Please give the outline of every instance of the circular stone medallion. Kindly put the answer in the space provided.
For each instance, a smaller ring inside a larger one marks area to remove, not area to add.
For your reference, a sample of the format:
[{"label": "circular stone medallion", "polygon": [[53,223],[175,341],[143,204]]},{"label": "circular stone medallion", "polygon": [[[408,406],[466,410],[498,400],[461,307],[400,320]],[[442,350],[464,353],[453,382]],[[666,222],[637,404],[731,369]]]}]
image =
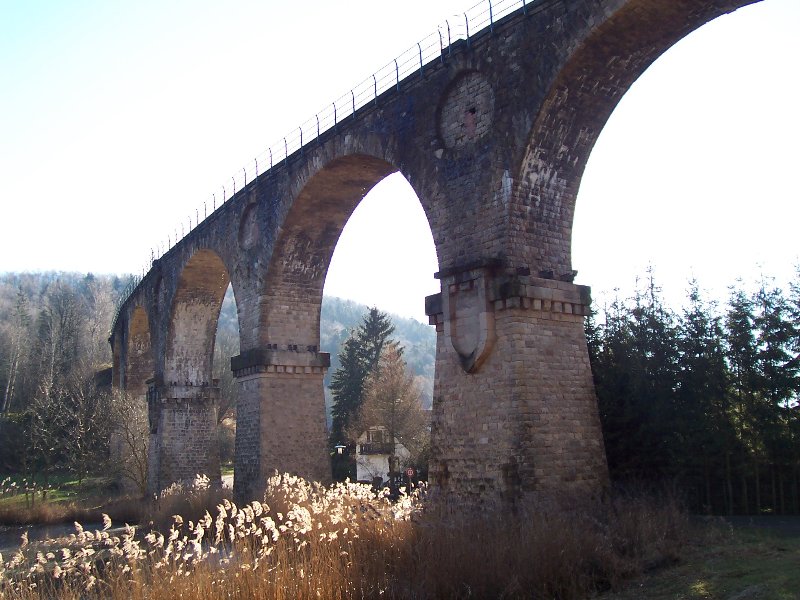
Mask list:
[{"label": "circular stone medallion", "polygon": [[439,132],[444,146],[449,149],[460,148],[475,142],[487,134],[492,124],[495,100],[493,91],[487,79],[481,74],[477,72],[468,72],[460,76],[450,85],[442,103],[439,115]]}]

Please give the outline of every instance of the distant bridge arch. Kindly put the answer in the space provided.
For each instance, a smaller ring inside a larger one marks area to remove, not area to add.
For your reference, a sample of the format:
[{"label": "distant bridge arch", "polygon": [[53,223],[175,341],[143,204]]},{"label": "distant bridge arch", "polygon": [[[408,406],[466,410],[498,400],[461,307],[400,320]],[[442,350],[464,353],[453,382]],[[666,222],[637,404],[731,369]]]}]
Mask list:
[{"label": "distant bridge arch", "polygon": [[[214,341],[196,324],[206,300],[194,298],[180,279],[210,277],[216,284],[193,288],[212,305],[222,301],[212,259],[191,263],[200,248],[215,252],[236,288],[242,351],[230,364],[239,385],[235,486],[240,499],[259,494],[273,468],[324,480],[330,475],[325,448],[322,378],[329,359],[319,351],[319,302],[333,248],[350,212],[374,184],[399,169],[414,188],[428,218],[437,251],[441,292],[426,299],[426,310],[438,333],[432,435],[431,482],[440,493],[509,499],[598,492],[605,485],[607,474],[583,324],[590,305],[589,288],[574,284],[571,248],[575,199],[588,155],[613,109],[635,79],[670,46],[697,27],[754,0],[546,0],[512,3],[495,0],[492,13],[481,12],[486,26],[453,43],[409,75],[378,91],[368,103],[353,104],[354,112],[320,129],[296,149],[270,164],[272,168],[253,179],[160,258],[121,307],[112,335],[118,386],[126,387],[129,365],[118,341],[137,303],[150,307],[155,376],[150,397],[158,399],[162,422],[175,421],[204,402],[214,406],[213,390],[183,397],[169,377],[205,373]],[[170,464],[183,461],[182,474],[206,468],[201,438],[194,438],[153,458],[153,490],[181,476]],[[171,330],[173,303],[188,317]],[[162,426],[152,435],[163,443],[168,430]]]},{"label": "distant bridge arch", "polygon": [[135,306],[128,328],[127,343],[127,351],[126,388],[133,396],[144,396],[147,391],[147,381],[153,376],[154,362],[151,342],[150,323],[146,309],[141,306]]}]

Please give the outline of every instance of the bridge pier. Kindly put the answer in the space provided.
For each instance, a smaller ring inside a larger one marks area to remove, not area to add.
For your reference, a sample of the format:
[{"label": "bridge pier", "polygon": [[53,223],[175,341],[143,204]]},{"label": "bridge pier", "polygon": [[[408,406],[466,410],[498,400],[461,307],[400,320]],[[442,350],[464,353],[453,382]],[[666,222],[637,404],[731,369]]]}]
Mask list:
[{"label": "bridge pier", "polygon": [[156,494],[175,482],[190,483],[199,475],[206,475],[215,486],[221,483],[221,476],[217,436],[217,421],[219,390],[217,386],[175,385],[163,386],[151,385],[148,391],[148,409],[150,432],[148,451],[148,492]]},{"label": "bridge pier", "polygon": [[331,478],[330,462],[327,452],[323,379],[330,364],[330,354],[294,347],[279,351],[273,344],[245,352],[231,359],[231,366],[239,386],[235,448],[234,494],[237,501],[248,501],[261,496],[265,489],[267,479],[276,471],[299,475],[311,481],[329,482]]},{"label": "bridge pier", "polygon": [[602,436],[583,325],[590,303],[589,288],[564,281],[498,273],[484,267],[443,275],[441,294],[427,298],[426,307],[432,324],[437,326],[437,355],[433,411],[431,485],[440,493],[462,499],[547,502],[574,495],[591,496],[604,490],[608,479]]}]

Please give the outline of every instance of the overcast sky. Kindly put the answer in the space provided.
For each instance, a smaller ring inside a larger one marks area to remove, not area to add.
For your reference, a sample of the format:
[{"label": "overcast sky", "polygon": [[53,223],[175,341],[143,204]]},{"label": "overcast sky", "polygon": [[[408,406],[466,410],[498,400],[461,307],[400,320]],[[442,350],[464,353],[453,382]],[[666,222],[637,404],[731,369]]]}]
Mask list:
[{"label": "overcast sky", "polygon": [[[447,16],[469,7],[471,2],[408,0],[401,5],[370,0],[284,2],[187,0],[91,1],[0,0],[0,224],[0,271],[41,270],[122,273],[141,270],[151,251],[218,194],[224,184],[270,145],[433,30]],[[679,300],[691,274],[722,299],[737,275],[753,281],[762,271],[786,282],[798,262],[800,207],[797,185],[800,90],[800,1],[768,0],[708,24],[672,48],[641,77],[616,109],[592,153],[579,194],[574,234],[573,267],[579,271],[578,281],[592,286],[600,303],[614,287],[626,292],[651,263],[667,294]],[[395,176],[378,185],[350,220],[334,257],[325,291],[423,320],[422,297],[437,290],[435,252],[421,208],[403,177]],[[395,237],[388,240],[382,225],[390,222]]]}]

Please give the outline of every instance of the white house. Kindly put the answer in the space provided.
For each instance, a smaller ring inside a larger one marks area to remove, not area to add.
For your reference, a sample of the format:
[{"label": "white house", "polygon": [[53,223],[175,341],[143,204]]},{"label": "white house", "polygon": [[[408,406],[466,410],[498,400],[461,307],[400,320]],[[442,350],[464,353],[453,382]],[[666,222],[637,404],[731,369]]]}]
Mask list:
[{"label": "white house", "polygon": [[393,454],[398,458],[397,470],[401,469],[407,464],[411,454],[406,447],[395,438],[393,444],[390,438],[389,431],[384,426],[376,426],[368,429],[359,436],[356,446],[356,453],[357,481],[371,483],[379,476],[382,482],[388,481],[390,468],[389,459]]}]

